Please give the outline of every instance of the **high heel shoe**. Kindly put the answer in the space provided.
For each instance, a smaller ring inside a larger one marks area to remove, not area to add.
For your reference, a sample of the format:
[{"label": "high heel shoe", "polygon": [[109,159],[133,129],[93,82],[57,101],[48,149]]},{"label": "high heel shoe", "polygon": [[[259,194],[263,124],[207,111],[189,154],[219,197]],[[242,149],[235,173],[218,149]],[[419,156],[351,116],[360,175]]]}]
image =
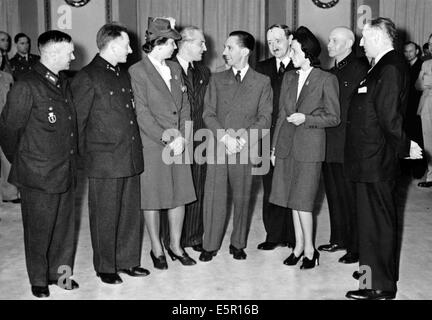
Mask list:
[{"label": "high heel shoe", "polygon": [[168,267],[165,255],[162,254],[161,256],[157,257],[156,258],[152,251],[150,251],[150,255],[153,262],[154,267],[157,269],[163,270],[168,269]]},{"label": "high heel shoe", "polygon": [[311,260],[309,259],[305,256],[304,257],[302,261],[302,266],[301,264],[300,269],[311,269],[319,265],[319,257],[320,255],[318,251],[316,249]]},{"label": "high heel shoe", "polygon": [[183,252],[182,256],[180,256],[176,255],[168,246],[167,251],[169,255],[173,261],[178,260],[184,265],[187,266],[195,265],[196,263],[197,262],[193,259],[184,251]]},{"label": "high heel shoe", "polygon": [[285,259],[283,263],[286,265],[293,266],[291,265],[296,265],[302,256],[303,256],[304,252],[303,252],[298,256],[299,257],[295,256],[294,251],[293,251],[290,256],[286,259]]}]

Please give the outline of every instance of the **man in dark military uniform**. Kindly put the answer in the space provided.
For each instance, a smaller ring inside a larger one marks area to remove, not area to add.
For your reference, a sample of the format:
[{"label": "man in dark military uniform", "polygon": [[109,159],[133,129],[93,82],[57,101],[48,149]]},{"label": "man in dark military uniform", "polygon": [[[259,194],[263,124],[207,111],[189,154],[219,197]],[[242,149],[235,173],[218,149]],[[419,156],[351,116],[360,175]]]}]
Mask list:
[{"label": "man in dark military uniform", "polygon": [[15,36],[14,41],[16,45],[17,51],[14,57],[10,59],[10,63],[12,70],[14,78],[19,80],[22,76],[31,70],[33,65],[38,61],[39,61],[40,57],[36,55],[30,53],[30,48],[31,42],[29,37],[23,33],[20,33]]},{"label": "man in dark military uniform", "polygon": [[89,208],[91,235],[94,255],[93,261],[96,272],[103,282],[110,284],[118,284],[123,281],[116,272],[123,272],[131,276],[145,276],[149,274],[148,270],[139,267],[141,258],[142,220],[140,210],[140,184],[139,175],[144,169],[143,150],[138,127],[129,75],[119,67],[118,63],[125,63],[131,51],[126,27],[116,24],[107,24],[100,29],[97,35],[97,43],[99,52],[90,64],[83,68],[75,77],[72,83],[72,89],[77,112],[80,155],[84,157],[86,172],[89,178]]},{"label": "man in dark military uniform", "polygon": [[[270,27],[267,32],[267,41],[270,52],[274,57],[257,63],[256,67],[256,71],[261,73],[270,77],[273,91],[273,101],[272,122],[270,130],[272,140],[279,112],[279,99],[282,80],[286,72],[290,71],[295,69],[289,56],[292,35],[287,25],[276,24]],[[266,240],[258,245],[258,249],[263,250],[273,250],[277,247],[282,246],[295,247],[295,233],[291,209],[277,206],[269,202],[269,198],[271,191],[272,182],[274,167],[272,166],[268,174],[263,175],[263,187],[264,191],[263,200],[263,220],[265,229],[267,233]]]},{"label": "man in dark military uniform", "polygon": [[7,102],[0,119],[1,146],[7,158],[12,164],[9,181],[18,187],[22,198],[22,211],[24,230],[25,251],[27,267],[33,294],[37,297],[49,297],[48,284],[57,284],[61,287],[69,290],[78,288],[78,284],[68,277],[72,274],[75,238],[74,233],[75,224],[74,205],[76,170],[77,135],[75,110],[72,103],[68,82],[59,71],[69,69],[70,62],[74,59],[73,51],[74,47],[70,36],[60,31],[49,31],[39,36],[38,43],[42,58],[30,72],[13,86],[8,96]]},{"label": "man in dark military uniform", "polygon": [[349,28],[339,27],[332,30],[329,36],[328,50],[330,58],[335,58],[335,66],[330,70],[339,80],[339,97],[341,113],[341,122],[339,126],[326,129],[326,158],[323,164],[323,174],[329,210],[331,232],[329,244],[321,245],[318,249],[322,251],[333,252],[346,249],[347,253],[338,260],[342,263],[358,263],[358,248],[357,223],[355,211],[354,186],[344,175],[344,152],[347,116],[352,97],[359,84],[365,76],[369,68],[368,61],[356,58],[352,50],[355,40],[354,34]]}]

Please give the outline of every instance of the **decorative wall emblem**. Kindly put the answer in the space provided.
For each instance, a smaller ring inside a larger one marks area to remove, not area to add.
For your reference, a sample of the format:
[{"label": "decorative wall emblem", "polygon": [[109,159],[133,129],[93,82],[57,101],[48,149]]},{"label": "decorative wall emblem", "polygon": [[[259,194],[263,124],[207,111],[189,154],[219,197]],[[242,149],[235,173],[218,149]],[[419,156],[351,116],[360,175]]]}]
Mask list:
[{"label": "decorative wall emblem", "polygon": [[66,3],[71,6],[76,7],[81,7],[87,4],[90,0],[65,0]]},{"label": "decorative wall emblem", "polygon": [[328,9],[333,7],[336,6],[339,2],[339,0],[333,0],[328,2],[316,0],[312,0],[314,4],[320,8],[324,9]]}]

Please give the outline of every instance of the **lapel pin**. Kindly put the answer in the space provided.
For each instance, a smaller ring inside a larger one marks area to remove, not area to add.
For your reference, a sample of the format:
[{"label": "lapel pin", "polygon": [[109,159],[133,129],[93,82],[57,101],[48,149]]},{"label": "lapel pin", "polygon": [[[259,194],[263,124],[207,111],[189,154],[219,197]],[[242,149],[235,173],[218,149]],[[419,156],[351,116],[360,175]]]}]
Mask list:
[{"label": "lapel pin", "polygon": [[306,82],[306,86],[310,85],[309,84],[309,80]]},{"label": "lapel pin", "polygon": [[203,80],[200,80],[200,84],[203,84]]},{"label": "lapel pin", "polygon": [[178,80],[178,76],[176,75],[174,75],[174,79],[177,80]]},{"label": "lapel pin", "polygon": [[55,115],[54,112],[50,112],[48,116],[48,121],[52,124],[56,123],[56,119],[57,120]]}]

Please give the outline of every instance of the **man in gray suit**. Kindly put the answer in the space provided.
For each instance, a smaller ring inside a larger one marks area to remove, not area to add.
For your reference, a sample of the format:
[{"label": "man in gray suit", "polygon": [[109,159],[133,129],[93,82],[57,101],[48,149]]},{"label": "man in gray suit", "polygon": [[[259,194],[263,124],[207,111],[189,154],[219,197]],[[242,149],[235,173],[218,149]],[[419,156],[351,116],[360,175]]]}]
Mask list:
[{"label": "man in gray suit", "polygon": [[[216,254],[222,243],[228,210],[227,205],[228,185],[232,187],[234,206],[234,223],[229,251],[236,260],[246,260],[246,253],[242,250],[246,247],[250,207],[250,200],[252,181],[252,167],[248,152],[258,144],[258,138],[251,135],[251,129],[259,131],[270,128],[273,97],[270,79],[250,68],[248,61],[249,57],[255,46],[255,39],[249,33],[242,31],[234,31],[230,35],[225,44],[223,55],[226,62],[230,69],[213,75],[206,93],[203,116],[206,127],[210,129],[217,140],[215,146],[221,146],[226,153],[222,162],[217,161],[214,165],[212,157],[207,154],[207,175],[206,179],[203,214],[204,228],[203,251],[200,256],[200,261],[210,261]],[[242,160],[246,156],[248,160],[246,164]]]}]

